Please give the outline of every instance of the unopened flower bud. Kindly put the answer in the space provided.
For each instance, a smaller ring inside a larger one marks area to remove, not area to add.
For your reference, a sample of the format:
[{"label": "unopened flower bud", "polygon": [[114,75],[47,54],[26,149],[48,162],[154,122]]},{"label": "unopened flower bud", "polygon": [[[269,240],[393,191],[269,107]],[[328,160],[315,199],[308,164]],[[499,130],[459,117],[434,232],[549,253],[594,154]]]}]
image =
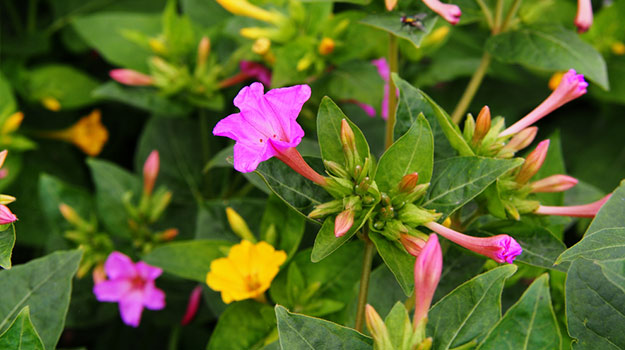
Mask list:
[{"label": "unopened flower bud", "polygon": [[557,88],[561,81],[566,71],[558,71],[553,74],[550,78],[548,84],[549,89],[553,91]]},{"label": "unopened flower bud", "polygon": [[106,280],[106,274],[103,263],[98,263],[94,268],[92,272],[92,276],[94,285],[96,285]]},{"label": "unopened flower bud", "polygon": [[336,162],[332,161],[324,160],[323,162],[327,170],[332,174],[341,178],[347,179],[350,177],[349,175],[342,165]]},{"label": "unopened flower bud", "polygon": [[180,231],[176,228],[169,228],[161,233],[158,237],[158,241],[165,242],[173,240],[174,238],[178,236],[179,232]]},{"label": "unopened flower bud", "polygon": [[205,64],[210,53],[210,40],[208,37],[204,36],[200,41],[198,46],[197,63],[198,66],[202,66]]},{"label": "unopened flower bud", "polygon": [[347,179],[334,177],[326,177],[326,184],[322,187],[331,195],[336,198],[342,198],[353,193],[354,186],[353,182]]},{"label": "unopened flower bud", "polygon": [[423,328],[427,319],[427,315],[442,272],[442,251],[436,234],[431,234],[426,243],[417,257],[414,270],[415,288],[415,311],[413,321],[413,326],[415,330]]},{"label": "unopened flower bud", "polygon": [[473,144],[476,145],[484,138],[489,131],[491,127],[491,115],[490,110],[488,106],[484,106],[480,112],[476,120],[475,130],[473,134],[472,141]]},{"label": "unopened flower bud", "polygon": [[189,297],[189,299],[185,313],[181,321],[181,325],[184,326],[188,325],[194,318],[198,310],[201,299],[202,293],[202,287],[198,285],[192,291]]},{"label": "unopened flower bud", "polygon": [[391,200],[389,196],[386,193],[382,193],[381,196],[381,203],[385,206],[390,206],[391,204]]},{"label": "unopened flower bud", "polygon": [[65,203],[61,203],[59,206],[59,212],[60,210],[62,216],[69,222],[76,225],[81,224],[82,220],[75,210],[71,207]]},{"label": "unopened flower bud", "polygon": [[352,226],[354,222],[354,218],[355,214],[353,210],[347,209],[336,216],[335,223],[334,234],[335,232],[335,237],[339,238],[349,231]]},{"label": "unopened flower bud", "polygon": [[415,350],[430,350],[432,347],[433,341],[432,337],[427,337],[419,344]]},{"label": "unopened flower bud", "polygon": [[461,16],[461,12],[460,8],[456,5],[443,3],[438,0],[424,0],[424,3],[433,11],[442,17],[448,22],[453,25],[457,24],[459,21]]},{"label": "unopened flower bud", "polygon": [[425,245],[426,241],[420,238],[407,234],[400,234],[400,242],[409,254],[413,256],[417,257]]},{"label": "unopened flower bud", "polygon": [[161,38],[152,38],[148,40],[148,44],[150,48],[151,48],[153,52],[159,55],[166,55],[168,52],[167,48],[164,42]]},{"label": "unopened flower bud", "polygon": [[419,178],[418,172],[414,172],[403,176],[398,185],[398,188],[399,192],[404,193],[409,193],[413,191],[417,185]]},{"label": "unopened flower bud", "polygon": [[233,209],[230,207],[226,207],[226,213],[228,222],[232,230],[236,235],[242,239],[247,240],[255,244],[256,239],[243,218]]},{"label": "unopened flower bud", "polygon": [[577,28],[579,33],[584,33],[589,29],[593,22],[593,12],[592,7],[591,0],[578,0],[578,9],[575,20],[574,22]]},{"label": "unopened flower bud", "polygon": [[385,5],[388,11],[392,11],[395,7],[396,5],[398,0],[385,0]]},{"label": "unopened flower bud", "polygon": [[398,240],[402,234],[408,234],[408,229],[401,221],[394,219],[387,221],[382,234],[388,239],[392,241]]},{"label": "unopened flower bud", "polygon": [[343,201],[338,199],[315,206],[315,209],[308,214],[308,217],[314,219],[320,219],[326,216],[334,214],[339,212],[343,210]]},{"label": "unopened flower bud", "polygon": [[321,41],[318,47],[318,50],[319,54],[323,56],[331,54],[334,50],[335,46],[335,43],[333,39],[326,37],[324,37]]},{"label": "unopened flower bud", "polygon": [[15,201],[16,199],[15,197],[8,195],[4,194],[0,194],[0,204],[4,205],[9,204]]},{"label": "unopened flower bud", "polygon": [[25,115],[21,112],[16,112],[7,118],[7,119],[3,125],[0,132],[2,134],[8,134],[17,130],[20,126],[23,120],[24,116]]},{"label": "unopened flower bud", "polygon": [[430,210],[424,209],[418,206],[411,203],[407,203],[399,212],[398,215],[400,220],[406,224],[413,227],[419,226],[424,224],[430,222],[437,220],[442,214],[438,213],[434,210]]},{"label": "unopened flower bud", "polygon": [[531,152],[527,157],[518,174],[515,179],[518,184],[524,184],[528,182],[538,171],[542,166],[546,157],[548,151],[550,140],[545,140],[540,142],[534,151]]},{"label": "unopened flower bud", "polygon": [[61,108],[61,103],[55,98],[50,96],[48,97],[44,97],[41,101],[42,105],[47,109],[55,112],[60,110]]},{"label": "unopened flower bud", "polygon": [[2,167],[3,166],[5,161],[8,154],[8,150],[4,150],[0,152],[0,167]]},{"label": "unopened flower bud", "polygon": [[530,145],[534,140],[536,136],[538,129],[537,127],[529,127],[524,129],[518,133],[503,147],[499,153],[500,156],[504,156],[507,155],[511,156],[518,151]]},{"label": "unopened flower bud", "polygon": [[257,54],[263,56],[269,52],[271,45],[271,40],[265,37],[261,37],[256,40],[252,46],[252,51]]},{"label": "unopened flower bud", "polygon": [[149,86],[153,84],[153,78],[145,74],[129,69],[114,69],[109,72],[109,76],[114,80],[122,84],[132,86]]},{"label": "unopened flower bud", "polygon": [[160,162],[159,154],[157,150],[153,150],[149,155],[146,160],[144,164],[143,171],[143,190],[146,195],[150,195],[152,193],[159,170]]},{"label": "unopened flower bud", "polygon": [[306,70],[312,65],[313,61],[313,57],[309,55],[306,55],[299,60],[296,65],[296,69],[298,72],[302,72]]},{"label": "unopened flower bud", "polygon": [[341,123],[340,138],[342,143],[343,149],[344,154],[348,171],[354,168],[357,164],[358,154],[355,141],[355,136],[353,131],[346,119],[342,119]]},{"label": "unopened flower bud", "polygon": [[565,191],[575,186],[578,182],[578,180],[572,177],[565,175],[553,175],[534,182],[533,181],[530,185],[533,193],[556,192],[560,192]]},{"label": "unopened flower bud", "polygon": [[611,50],[613,54],[620,56],[625,55],[625,44],[622,42],[619,41],[614,43],[611,46]]},{"label": "unopened flower bud", "polygon": [[384,322],[379,315],[371,305],[367,304],[365,310],[365,318],[367,327],[375,343],[375,349],[383,350],[387,350],[393,349],[388,330]]},{"label": "unopened flower bud", "polygon": [[8,224],[18,220],[16,216],[12,213],[8,207],[4,205],[0,205],[0,225]]}]

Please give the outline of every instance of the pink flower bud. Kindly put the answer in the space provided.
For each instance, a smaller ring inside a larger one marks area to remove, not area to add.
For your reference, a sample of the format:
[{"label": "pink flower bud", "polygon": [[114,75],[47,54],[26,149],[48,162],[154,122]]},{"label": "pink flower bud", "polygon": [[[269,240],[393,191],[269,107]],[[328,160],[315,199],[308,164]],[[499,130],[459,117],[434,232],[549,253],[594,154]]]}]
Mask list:
[{"label": "pink flower bud", "polygon": [[500,133],[500,137],[514,134],[526,128],[563,105],[585,94],[588,84],[584,79],[583,74],[577,74],[575,70],[570,69],[562,78],[557,88],[537,107],[527,115],[504,131]]},{"label": "pink flower bud", "polygon": [[516,182],[520,184],[525,184],[536,174],[543,164],[547,154],[550,142],[549,140],[545,140],[540,142],[534,151],[531,152],[526,158],[525,162],[522,166],[516,178]]},{"label": "pink flower bud", "polygon": [[399,191],[403,193],[407,193],[412,192],[415,188],[418,182],[419,176],[417,172],[413,172],[415,173],[408,174],[403,177],[400,181],[399,185],[398,186]]},{"label": "pink flower bud", "polygon": [[454,25],[458,23],[460,19],[461,15],[461,11],[459,7],[455,5],[443,3],[437,0],[422,0],[430,9],[438,14],[451,24]]},{"label": "pink flower bud", "polygon": [[392,344],[390,338],[388,330],[384,322],[376,311],[371,305],[367,304],[365,308],[365,318],[366,324],[371,336],[374,340],[376,349],[388,349],[392,348]]},{"label": "pink flower bud", "polygon": [[595,202],[583,205],[571,206],[540,206],[533,214],[543,215],[566,216],[573,217],[592,218],[596,216],[597,213],[603,205],[611,196],[609,193],[608,195],[599,200]]},{"label": "pink flower bud", "polygon": [[572,177],[565,175],[553,175],[534,182],[530,183],[533,193],[556,192],[560,192],[565,191],[575,186],[578,182],[578,180]]},{"label": "pink flower bud", "polygon": [[507,235],[503,234],[490,237],[474,237],[463,234],[434,222],[425,224],[426,227],[461,246],[477,253],[488,257],[499,263],[507,262],[512,264],[516,257],[522,253],[522,248],[513,238]]},{"label": "pink flower bud", "polygon": [[144,182],[144,193],[151,194],[159,171],[159,154],[157,150],[153,150],[149,155],[144,164],[143,172]]},{"label": "pink flower bud", "polygon": [[424,247],[426,243],[423,239],[407,234],[400,234],[400,242],[404,247],[408,253],[415,257],[419,256],[420,253]]},{"label": "pink flower bud", "polygon": [[538,128],[533,126],[522,130],[514,136],[512,138],[502,149],[500,153],[505,153],[509,152],[514,153],[530,145],[534,140],[536,136]]},{"label": "pink flower bud", "polygon": [[153,80],[152,77],[136,71],[128,69],[114,69],[109,72],[110,77],[116,81],[122,84],[133,86],[149,86],[153,84]]},{"label": "pink flower bud", "polygon": [[591,0],[578,0],[578,9],[576,17],[574,22],[577,28],[579,33],[584,33],[589,29],[593,22],[593,12],[592,7]]},{"label": "pink flower bud", "polygon": [[416,260],[414,271],[415,285],[415,311],[413,321],[413,327],[417,330],[422,321],[426,319],[432,300],[435,291],[439,282],[442,270],[443,261],[441,248],[436,234],[431,234],[427,242],[418,256]]},{"label": "pink flower bud", "polygon": [[476,144],[483,139],[490,130],[491,126],[491,115],[490,110],[488,106],[484,106],[480,112],[476,120],[475,129],[472,140]]},{"label": "pink flower bud", "polygon": [[184,326],[188,325],[194,318],[198,310],[201,299],[202,291],[202,287],[198,285],[198,286],[193,289],[190,295],[186,311],[181,321],[181,325]]},{"label": "pink flower bud", "polygon": [[8,207],[4,205],[0,205],[0,225],[8,224],[13,222],[17,220],[17,217],[12,213]]},{"label": "pink flower bud", "polygon": [[334,232],[336,237],[338,238],[342,236],[347,233],[352,226],[354,222],[354,211],[347,209],[337,215],[335,219],[335,225]]},{"label": "pink flower bud", "polygon": [[0,152],[0,167],[2,167],[3,166],[5,161],[8,154],[8,150],[4,150]]}]

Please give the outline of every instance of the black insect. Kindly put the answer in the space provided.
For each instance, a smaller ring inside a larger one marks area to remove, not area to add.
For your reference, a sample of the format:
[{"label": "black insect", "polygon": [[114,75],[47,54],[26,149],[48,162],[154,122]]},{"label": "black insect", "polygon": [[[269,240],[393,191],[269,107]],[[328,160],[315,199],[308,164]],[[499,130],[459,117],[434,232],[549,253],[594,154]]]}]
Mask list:
[{"label": "black insect", "polygon": [[401,18],[402,28],[407,27],[412,28],[416,28],[424,32],[425,28],[422,21],[424,20],[427,14],[425,13],[419,13],[411,16],[402,15]]}]

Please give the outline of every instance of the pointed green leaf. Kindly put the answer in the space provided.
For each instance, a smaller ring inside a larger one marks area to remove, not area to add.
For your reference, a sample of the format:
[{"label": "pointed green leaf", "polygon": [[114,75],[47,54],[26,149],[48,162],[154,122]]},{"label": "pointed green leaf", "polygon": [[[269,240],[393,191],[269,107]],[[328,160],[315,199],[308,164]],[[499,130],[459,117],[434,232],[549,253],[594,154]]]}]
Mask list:
[{"label": "pointed green leaf", "polygon": [[543,274],[531,284],[521,297],[506,313],[503,317],[492,329],[476,350],[549,350],[560,349],[561,339],[559,328],[551,302],[549,287],[549,279],[547,274]]},{"label": "pointed green leaf", "polygon": [[410,317],[403,303],[398,301],[391,310],[384,320],[386,326],[389,333],[389,337],[395,349],[408,349],[413,333],[413,331]]},{"label": "pointed green leaf", "polygon": [[507,63],[520,64],[529,68],[553,71],[561,71],[573,68],[606,90],[609,88],[606,64],[602,56],[589,44],[580,39],[578,35],[572,31],[559,26],[547,26],[543,25],[539,27],[525,27],[503,33],[492,37],[487,41],[486,49],[497,59]]},{"label": "pointed green leaf", "polygon": [[404,292],[407,296],[412,294],[414,287],[414,270],[415,258],[408,253],[398,241],[390,241],[380,234],[372,232],[369,236],[372,241],[375,245],[378,252],[387,266],[391,271]]},{"label": "pointed green leaf", "polygon": [[516,265],[504,265],[479,275],[461,285],[434,305],[428,314],[427,334],[433,337],[433,350],[445,350],[454,348],[475,340],[480,340],[501,317],[501,295],[505,280],[517,271]]},{"label": "pointed green leaf", "polygon": [[258,236],[257,232],[254,232],[256,228],[260,226],[263,210],[266,205],[266,200],[251,198],[233,198],[228,200],[218,199],[206,201],[200,206],[195,227],[195,239],[223,240],[238,243],[242,239],[234,233],[227,220],[226,208],[230,207],[243,217],[249,228]]},{"label": "pointed green leaf", "polygon": [[442,160],[434,163],[434,173],[429,190],[427,199],[423,205],[428,208],[435,209],[439,212],[443,213],[444,217],[451,215],[454,211],[463,206],[478,195],[498,178],[507,172],[523,163],[523,159],[498,159],[479,157],[455,157]]},{"label": "pointed green leaf", "polygon": [[387,32],[395,36],[409,41],[417,48],[419,48],[422,40],[433,28],[437,20],[438,16],[430,12],[423,21],[424,30],[402,25],[401,18],[404,13],[394,12],[386,12],[370,15],[360,21],[362,23]]},{"label": "pointed green leaf", "polygon": [[416,172],[419,174],[419,183],[426,183],[430,180],[433,168],[434,144],[431,130],[428,122],[421,113],[410,129],[396,141],[392,145],[382,156],[379,161],[375,176],[375,180],[380,191],[388,193],[391,189],[395,189],[404,175]]},{"label": "pointed green leaf", "polygon": [[372,339],[352,329],[324,320],[294,313],[291,313],[281,306],[277,304],[275,311],[278,322],[278,330],[282,349],[297,350],[324,350],[328,349],[345,350],[372,350]]},{"label": "pointed green leaf", "polygon": [[15,244],[15,228],[13,224],[9,224],[4,230],[0,232],[0,266],[5,269],[10,269],[12,265],[11,260],[13,248]]},{"label": "pointed green leaf", "polygon": [[45,98],[55,98],[60,104],[62,109],[81,108],[97,101],[92,95],[92,91],[99,85],[99,82],[86,73],[77,69],[70,65],[54,64],[50,64],[37,67],[24,74],[24,85],[18,90],[25,98],[34,102],[38,102]]},{"label": "pointed green leaf", "polygon": [[30,318],[30,311],[28,306],[25,306],[9,327],[0,337],[0,349],[23,350],[44,350],[44,346],[41,339],[38,334],[33,325]]},{"label": "pointed green leaf", "polygon": [[369,146],[364,136],[358,127],[352,122],[345,115],[341,110],[330,98],[326,96],[322,100],[317,117],[317,135],[322,157],[324,160],[336,162],[340,164],[345,164],[342,142],[340,137],[342,120],[346,119],[354,134],[356,147],[361,163],[364,163],[364,159],[370,156]]},{"label": "pointed green leaf", "polygon": [[183,278],[191,279],[200,282],[205,283],[207,274],[210,270],[211,262],[215,259],[223,257],[227,254],[233,242],[210,240],[193,240],[191,241],[179,241],[165,244],[159,246],[143,257],[143,261],[147,263],[161,268],[165,271]]},{"label": "pointed green leaf", "polygon": [[62,331],[69,304],[72,285],[72,279],[76,272],[82,255],[81,249],[71,251],[60,251],[31,261],[22,265],[15,266],[10,270],[0,271],[0,284],[3,288],[3,295],[0,301],[0,331],[6,330],[11,322],[24,307],[28,305],[31,311],[32,322],[38,330],[46,350],[54,350]]},{"label": "pointed green leaf", "polygon": [[191,111],[191,107],[187,105],[168,99],[159,94],[155,88],[148,87],[126,86],[110,81],[101,85],[94,90],[92,95],[97,98],[119,102],[154,113],[157,116],[174,116],[178,117],[188,115]]},{"label": "pointed green leaf", "polygon": [[265,343],[272,334],[275,329],[276,322],[272,307],[266,304],[251,300],[232,303],[221,316],[212,334],[207,350],[253,350],[262,349]]},{"label": "pointed green leaf", "polygon": [[[266,241],[273,245],[277,250],[283,250],[287,253],[288,257],[292,257],[296,252],[304,233],[306,220],[298,213],[276,196],[273,195],[268,198],[260,227],[260,240]],[[271,230],[273,230],[274,237],[269,236]]]}]

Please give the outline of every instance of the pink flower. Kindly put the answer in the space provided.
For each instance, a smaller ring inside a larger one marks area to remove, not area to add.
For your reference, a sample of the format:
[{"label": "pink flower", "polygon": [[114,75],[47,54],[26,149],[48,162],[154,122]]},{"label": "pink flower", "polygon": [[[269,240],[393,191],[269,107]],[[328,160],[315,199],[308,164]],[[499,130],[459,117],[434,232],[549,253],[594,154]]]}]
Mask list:
[{"label": "pink flower", "polygon": [[194,318],[198,310],[201,299],[202,293],[202,287],[198,285],[198,286],[193,289],[190,295],[189,300],[186,311],[181,321],[181,325],[184,326],[190,323]]},{"label": "pink flower", "polygon": [[565,191],[575,186],[578,182],[578,180],[572,177],[565,175],[559,175],[553,175],[534,182],[530,184],[532,193],[559,192]]},{"label": "pink flower", "polygon": [[149,76],[139,72],[129,69],[114,69],[109,72],[110,77],[118,82],[122,84],[133,86],[149,86],[153,84],[153,79]]},{"label": "pink flower", "polygon": [[143,176],[144,182],[143,186],[145,194],[151,194],[159,171],[159,154],[157,150],[153,150],[149,155],[144,164],[143,171]]},{"label": "pink flower", "polygon": [[259,63],[251,61],[240,61],[240,69],[242,73],[246,74],[249,78],[253,78],[260,82],[266,86],[270,86],[271,82],[272,74],[270,70],[263,65]]},{"label": "pink flower", "polygon": [[595,202],[583,205],[571,206],[540,206],[533,214],[545,215],[566,216],[574,217],[593,218],[603,205],[611,196],[610,194]]},{"label": "pink flower", "polygon": [[563,105],[585,94],[588,84],[584,79],[583,74],[577,74],[575,70],[570,69],[562,78],[558,86],[549,96],[549,97],[527,115],[517,122],[499,134],[500,137],[514,134],[526,128]]},{"label": "pink flower", "polygon": [[456,5],[443,3],[437,0],[422,0],[430,9],[438,14],[451,24],[454,25],[458,23],[461,16],[461,12],[460,8]]},{"label": "pink flower", "polygon": [[[378,70],[379,75],[381,76],[385,83],[384,88],[384,95],[381,107],[381,116],[385,121],[388,117],[389,90],[390,89],[389,82],[390,78],[390,74],[391,74],[389,65],[386,59],[383,57],[376,60],[371,61],[372,64],[375,65]],[[399,89],[397,89],[395,94],[399,95]],[[372,115],[375,116],[375,114]]]},{"label": "pink flower", "polygon": [[443,264],[441,248],[436,234],[431,234],[427,242],[417,257],[414,269],[415,287],[415,310],[413,322],[413,327],[416,329],[427,316],[432,300],[434,294],[440,279]]},{"label": "pink flower", "polygon": [[17,217],[11,212],[9,208],[5,205],[0,204],[0,225],[8,224],[16,221]]},{"label": "pink flower", "polygon": [[526,158],[525,161],[516,177],[516,182],[520,184],[524,184],[528,182],[539,170],[542,166],[546,157],[549,148],[550,140],[543,140],[537,145],[536,149],[529,154]]},{"label": "pink flower", "polygon": [[430,222],[424,225],[435,232],[467,249],[488,257],[499,263],[507,262],[512,264],[516,257],[522,253],[522,248],[513,238],[507,235],[503,234],[490,237],[474,237],[463,234],[434,222]]},{"label": "pink flower", "polygon": [[241,172],[250,172],[255,170],[261,162],[275,156],[303,176],[320,185],[325,185],[325,178],[313,170],[304,160],[295,148],[300,142],[305,133],[296,120],[303,105],[310,97],[311,91],[309,85],[301,85],[271,90],[265,94],[263,85],[259,83],[254,83],[243,88],[234,99],[234,105],[240,109],[240,113],[232,114],[218,122],[213,131],[214,135],[228,137],[236,141],[234,148],[234,168]]},{"label": "pink flower", "polygon": [[107,259],[104,266],[108,279],[95,285],[93,291],[99,301],[106,302],[118,302],[121,316],[124,323],[131,326],[136,327],[139,325],[143,308],[145,307],[151,310],[159,310],[165,308],[165,293],[160,289],[155,286],[154,280],[161,275],[162,271],[160,268],[154,267],[142,262],[134,264],[129,257],[119,252],[114,251],[110,254]]},{"label": "pink flower", "polygon": [[577,28],[579,33],[584,33],[589,29],[593,22],[593,14],[591,0],[578,0],[578,9],[576,17],[574,22]]}]

